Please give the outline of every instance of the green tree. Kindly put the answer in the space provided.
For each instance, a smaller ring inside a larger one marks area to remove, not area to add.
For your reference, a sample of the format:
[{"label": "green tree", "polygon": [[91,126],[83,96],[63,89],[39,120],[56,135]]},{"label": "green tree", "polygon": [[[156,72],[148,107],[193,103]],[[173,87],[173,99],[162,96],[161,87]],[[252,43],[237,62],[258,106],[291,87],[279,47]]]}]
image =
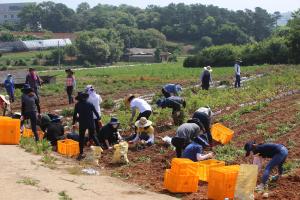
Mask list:
[{"label": "green tree", "polygon": [[288,23],[288,27],[290,27],[290,30],[287,38],[288,42],[289,54],[289,61],[292,63],[300,63],[300,9],[293,13],[292,18]]},{"label": "green tree", "polygon": [[42,17],[42,10],[40,6],[39,5],[31,4],[21,9],[23,10],[19,13],[20,23],[21,27],[24,28],[28,27],[31,31],[40,31],[41,26],[40,28]]},{"label": "green tree", "polygon": [[90,10],[90,6],[87,2],[83,2],[79,4],[76,10],[77,13],[81,13],[86,12]]}]

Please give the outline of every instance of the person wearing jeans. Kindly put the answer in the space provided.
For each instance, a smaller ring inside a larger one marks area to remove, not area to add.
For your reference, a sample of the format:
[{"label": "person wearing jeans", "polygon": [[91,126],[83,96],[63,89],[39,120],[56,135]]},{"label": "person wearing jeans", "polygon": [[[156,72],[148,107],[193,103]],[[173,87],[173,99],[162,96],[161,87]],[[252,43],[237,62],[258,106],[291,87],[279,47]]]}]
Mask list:
[{"label": "person wearing jeans", "polygon": [[35,94],[34,90],[27,84],[25,84],[22,90],[23,96],[22,94],[21,101],[21,116],[22,114],[21,120],[23,125],[24,121],[24,120],[29,119],[31,123],[31,127],[35,137],[35,140],[38,141],[39,139],[39,137],[37,131],[37,116],[40,116],[40,109],[39,100]]},{"label": "person wearing jeans", "polygon": [[271,158],[264,171],[262,178],[262,183],[256,188],[259,190],[263,190],[269,178],[270,173],[274,167],[278,166],[278,175],[274,176],[273,179],[277,180],[283,173],[283,165],[288,155],[288,151],[286,147],[280,144],[269,143],[263,144],[258,144],[258,145],[253,141],[245,144],[244,148],[246,152],[246,157],[250,155],[251,151],[253,153],[255,161],[258,166],[261,166],[261,158]]},{"label": "person wearing jeans", "polygon": [[86,93],[79,92],[77,98],[76,96],[76,101],[77,99],[78,103],[76,103],[73,115],[73,124],[74,126],[77,120],[79,123],[79,139],[80,153],[77,159],[80,160],[84,158],[83,149],[84,148],[85,134],[86,130],[88,130],[89,136],[94,142],[96,146],[100,146],[100,144],[95,134],[95,125],[93,117],[94,113],[99,121],[100,117],[94,106],[91,103],[87,102],[89,95]]},{"label": "person wearing jeans", "polygon": [[235,88],[239,88],[240,86],[240,74],[241,76],[240,63],[242,62],[241,60],[237,60],[235,63],[234,67],[235,71],[236,80],[235,81]]}]

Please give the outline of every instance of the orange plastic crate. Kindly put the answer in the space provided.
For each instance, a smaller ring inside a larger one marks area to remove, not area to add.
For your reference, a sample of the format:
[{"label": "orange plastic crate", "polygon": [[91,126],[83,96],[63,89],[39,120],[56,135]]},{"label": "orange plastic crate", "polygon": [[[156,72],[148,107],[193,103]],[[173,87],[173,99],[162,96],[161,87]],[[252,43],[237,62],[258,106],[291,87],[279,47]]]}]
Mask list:
[{"label": "orange plastic crate", "polygon": [[236,183],[238,174],[240,167],[239,165],[233,165],[231,166],[227,166],[214,168],[210,169],[209,175],[208,186],[208,199],[219,200],[223,200],[226,198],[234,199],[234,195],[235,187]]},{"label": "orange plastic crate", "polygon": [[215,123],[217,124],[212,125],[212,131],[211,129],[212,138],[218,142],[225,144],[229,143],[233,136],[234,132],[234,131],[226,127],[220,123]]},{"label": "orange plastic crate", "polygon": [[220,167],[225,166],[225,162],[224,161],[220,161],[212,159],[208,160],[200,161],[198,163],[199,165],[198,170],[199,176],[199,180],[204,181],[206,181],[207,183],[209,176],[209,170],[215,167]]},{"label": "orange plastic crate", "polygon": [[188,193],[197,192],[198,190],[198,176],[190,175],[179,175],[175,174],[170,170],[167,169],[165,173],[164,180],[164,187],[169,191],[173,193]]},{"label": "orange plastic crate", "polygon": [[0,144],[10,144],[12,145],[19,144],[20,138],[20,120],[18,119],[14,119],[6,117],[1,117],[0,120]]},{"label": "orange plastic crate", "polygon": [[173,158],[171,164],[171,170],[173,174],[180,175],[193,175],[198,176],[198,163],[196,162],[191,161],[193,160],[182,158]]},{"label": "orange plastic crate", "polygon": [[57,141],[57,147],[58,153],[69,156],[74,156],[79,154],[79,143],[76,141],[69,139],[64,139],[66,140],[61,140]]}]

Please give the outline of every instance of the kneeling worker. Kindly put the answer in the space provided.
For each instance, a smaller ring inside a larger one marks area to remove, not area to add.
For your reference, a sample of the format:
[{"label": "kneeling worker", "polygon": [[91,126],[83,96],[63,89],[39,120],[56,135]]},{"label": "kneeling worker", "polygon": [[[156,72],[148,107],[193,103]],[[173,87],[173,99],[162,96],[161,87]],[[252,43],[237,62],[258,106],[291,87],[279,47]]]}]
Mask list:
[{"label": "kneeling worker", "polygon": [[204,139],[200,137],[196,137],[192,142],[191,144],[190,144],[184,149],[182,158],[187,158],[195,162],[209,159],[213,158],[213,153],[203,154],[203,149],[210,145]]}]

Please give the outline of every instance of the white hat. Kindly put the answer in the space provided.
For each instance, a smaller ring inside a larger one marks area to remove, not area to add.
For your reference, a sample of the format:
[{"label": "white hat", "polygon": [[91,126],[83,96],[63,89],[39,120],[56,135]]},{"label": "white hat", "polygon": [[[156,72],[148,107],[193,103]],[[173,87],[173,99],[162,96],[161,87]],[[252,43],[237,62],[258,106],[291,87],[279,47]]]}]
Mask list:
[{"label": "white hat", "polygon": [[6,104],[10,105],[9,96],[8,95],[4,96],[5,95],[0,95],[0,97]]},{"label": "white hat", "polygon": [[135,122],[135,126],[141,128],[142,128],[152,125],[152,123],[149,119],[148,121],[145,117],[142,117],[139,121]]},{"label": "white hat", "polygon": [[204,67],[204,69],[210,71],[208,72],[212,72],[213,71],[211,67],[212,66],[206,66],[208,67]]}]

